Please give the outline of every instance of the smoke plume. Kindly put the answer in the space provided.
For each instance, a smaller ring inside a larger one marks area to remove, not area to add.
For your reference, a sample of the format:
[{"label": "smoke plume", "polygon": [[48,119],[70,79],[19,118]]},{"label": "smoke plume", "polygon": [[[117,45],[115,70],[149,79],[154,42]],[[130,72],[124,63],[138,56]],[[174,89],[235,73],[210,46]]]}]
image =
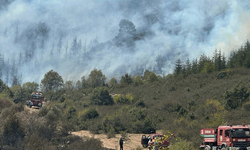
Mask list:
[{"label": "smoke plume", "polygon": [[219,49],[228,56],[231,50],[238,48],[249,39],[250,33],[250,2],[247,0],[229,0],[225,1],[211,0],[196,1],[178,0],[90,0],[0,0],[0,50],[1,58],[4,60],[1,78],[10,85],[7,74],[14,66],[19,69],[17,74],[22,75],[22,83],[30,81],[40,82],[46,72],[52,69],[60,74],[64,80],[79,80],[83,76],[88,76],[91,71],[95,68],[102,71],[108,78],[114,77],[118,79],[127,72],[132,75],[141,74],[147,69],[151,70],[161,75],[165,75],[173,72],[175,61],[179,58],[184,62],[188,59],[192,60],[199,57],[202,53],[211,57],[215,49]]}]

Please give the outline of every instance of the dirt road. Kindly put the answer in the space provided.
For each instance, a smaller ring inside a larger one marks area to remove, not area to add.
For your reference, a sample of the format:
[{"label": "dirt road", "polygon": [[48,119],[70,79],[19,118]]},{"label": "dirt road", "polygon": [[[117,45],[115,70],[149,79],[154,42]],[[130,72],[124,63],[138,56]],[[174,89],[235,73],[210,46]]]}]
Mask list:
[{"label": "dirt road", "polygon": [[[103,142],[103,146],[107,148],[114,149],[119,149],[119,140],[121,136],[120,134],[117,134],[115,138],[111,138],[109,139],[108,140],[107,135],[103,134],[97,134],[93,135],[88,131],[84,130],[80,130],[82,131],[72,132],[73,135],[76,135],[82,137],[92,137],[101,140]],[[136,150],[137,148],[139,149],[137,150],[142,149],[141,142],[141,138],[142,134],[129,134],[129,133],[127,134],[128,140],[124,141],[125,142],[123,146],[124,150]]]}]

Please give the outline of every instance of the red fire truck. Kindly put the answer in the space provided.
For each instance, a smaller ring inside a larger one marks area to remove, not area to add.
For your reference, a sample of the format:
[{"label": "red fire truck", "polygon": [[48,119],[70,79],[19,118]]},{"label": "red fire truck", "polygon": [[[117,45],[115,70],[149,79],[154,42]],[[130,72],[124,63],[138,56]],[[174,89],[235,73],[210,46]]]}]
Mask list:
[{"label": "red fire truck", "polygon": [[216,129],[201,129],[200,131],[200,135],[205,138],[200,146],[201,149],[208,150],[221,150],[225,149],[234,150],[250,150],[250,141],[249,126],[248,128],[245,124],[241,125],[237,125],[233,126],[231,124],[227,126],[220,126]]},{"label": "red fire truck", "polygon": [[31,108],[33,106],[35,106],[42,107],[43,95],[42,93],[34,92],[32,92],[31,97],[32,98],[28,101],[26,101],[27,106]]}]

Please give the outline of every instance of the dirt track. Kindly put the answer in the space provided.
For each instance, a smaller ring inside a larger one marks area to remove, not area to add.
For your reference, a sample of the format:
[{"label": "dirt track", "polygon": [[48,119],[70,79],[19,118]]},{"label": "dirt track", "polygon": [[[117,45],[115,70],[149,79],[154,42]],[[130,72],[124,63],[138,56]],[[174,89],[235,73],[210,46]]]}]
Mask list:
[{"label": "dirt track", "polygon": [[[82,137],[92,137],[101,140],[103,144],[103,148],[104,147],[111,149],[115,149],[118,150],[119,148],[119,140],[121,136],[120,134],[117,134],[115,138],[112,138],[108,139],[106,134],[96,134],[94,135],[90,133],[91,132],[85,130],[81,130],[81,131],[72,132],[71,134],[76,135]],[[141,136],[144,134],[132,134],[128,133],[127,136],[127,140],[124,141],[124,146],[123,144],[124,150],[134,150],[137,148],[143,148],[141,145]],[[30,111],[30,113],[37,112],[39,111],[39,107],[34,106],[31,108],[30,108],[26,106],[25,105],[25,109]],[[45,106],[44,104],[43,106]]]},{"label": "dirt track", "polygon": [[[108,140],[107,135],[103,134],[97,134],[93,135],[88,131],[84,130],[80,130],[82,131],[72,132],[73,135],[76,135],[82,137],[93,137],[97,139],[99,139],[103,142],[103,146],[107,148],[114,149],[119,149],[119,140],[121,136],[120,134],[117,134],[115,138],[111,138],[109,139]],[[137,148],[142,148],[141,143],[141,138],[142,134],[129,134],[128,132],[127,137],[128,135],[128,140],[124,141],[125,142],[123,146],[124,150],[135,150]]]}]

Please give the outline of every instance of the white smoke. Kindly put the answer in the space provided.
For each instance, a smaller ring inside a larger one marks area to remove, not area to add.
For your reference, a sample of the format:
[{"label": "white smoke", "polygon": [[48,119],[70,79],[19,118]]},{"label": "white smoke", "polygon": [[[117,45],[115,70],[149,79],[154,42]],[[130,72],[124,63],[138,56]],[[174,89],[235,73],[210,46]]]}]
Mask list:
[{"label": "white smoke", "polygon": [[[0,54],[3,54],[5,61],[9,60],[18,62],[20,52],[24,56],[28,52],[34,51],[32,58],[27,62],[19,66],[19,73],[21,73],[23,78],[23,83],[30,81],[40,82],[46,72],[52,69],[62,75],[64,80],[79,80],[83,75],[88,76],[91,70],[95,69],[101,69],[104,74],[109,78],[114,77],[119,78],[126,73],[134,73],[141,72],[146,69],[152,70],[156,70],[158,74],[165,74],[172,73],[175,62],[180,57],[184,63],[188,59],[192,60],[203,54],[211,56],[215,49],[219,49],[228,56],[231,50],[239,48],[250,37],[250,2],[246,0],[245,1],[233,0],[222,1],[214,0],[192,1],[184,0],[135,0],[45,0],[13,0],[8,3],[0,3]],[[130,47],[122,46],[116,46],[112,40],[119,34],[119,22],[123,19],[131,21],[135,26],[137,35],[140,35],[140,39],[135,40],[134,45]],[[72,41],[76,37],[78,43],[81,39],[82,47],[78,53],[69,58],[65,57],[70,53]],[[48,30],[48,35],[42,36],[43,33],[38,34],[38,26],[45,24]],[[165,58],[160,66],[159,64],[159,57]],[[58,43],[61,37],[61,47]],[[60,47],[60,53],[58,53],[58,47]]]}]

